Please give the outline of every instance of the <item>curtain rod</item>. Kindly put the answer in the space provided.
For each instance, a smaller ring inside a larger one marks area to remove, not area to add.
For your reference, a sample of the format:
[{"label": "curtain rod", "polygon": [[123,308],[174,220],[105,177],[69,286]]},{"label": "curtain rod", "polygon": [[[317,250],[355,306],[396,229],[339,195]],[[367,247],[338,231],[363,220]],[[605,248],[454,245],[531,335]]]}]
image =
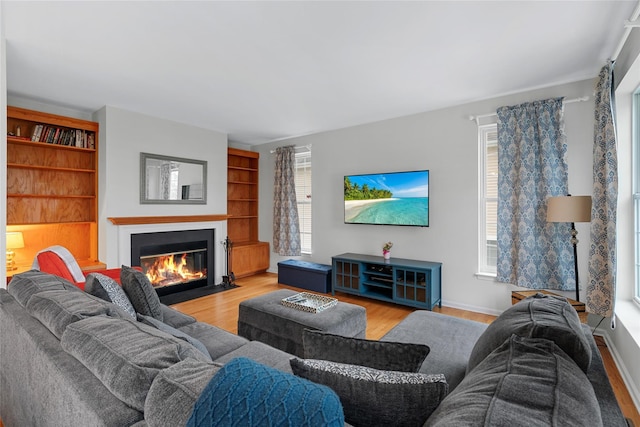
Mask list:
[{"label": "curtain rod", "polygon": [[[307,144],[309,145],[300,146],[296,146],[294,147],[296,150],[305,149],[305,148],[310,150],[312,146],[312,144]],[[272,154],[276,152],[276,150],[270,150],[271,155]]]},{"label": "curtain rod", "polygon": [[[473,116],[473,115],[468,116],[469,120],[473,121],[475,120],[477,125],[479,126],[479,121],[480,119],[494,116],[497,116],[497,112],[486,114],[481,115],[477,115]],[[589,96],[582,96],[582,97],[564,100],[562,105],[571,103],[582,102],[589,100]]]},{"label": "curtain rod", "polygon": [[640,0],[639,0],[637,5],[629,19],[629,20],[624,23],[625,30],[616,49],[611,57],[611,60],[615,61],[621,52],[633,28],[640,26],[637,20],[640,15]]}]

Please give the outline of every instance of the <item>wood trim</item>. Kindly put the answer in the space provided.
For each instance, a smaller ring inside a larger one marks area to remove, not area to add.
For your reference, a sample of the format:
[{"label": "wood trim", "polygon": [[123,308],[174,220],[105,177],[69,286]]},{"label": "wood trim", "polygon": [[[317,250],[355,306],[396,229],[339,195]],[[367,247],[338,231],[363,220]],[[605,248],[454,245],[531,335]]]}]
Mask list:
[{"label": "wood trim", "polygon": [[216,215],[202,215],[180,216],[151,216],[129,217],[111,217],[107,218],[113,225],[129,225],[152,224],[179,223],[190,222],[198,222],[221,221],[227,220],[230,216],[226,214],[218,214]]},{"label": "wood trim", "polygon": [[237,149],[229,147],[228,150],[228,155],[232,155],[244,157],[257,159],[260,157],[260,153],[258,152],[249,151],[245,150]]}]

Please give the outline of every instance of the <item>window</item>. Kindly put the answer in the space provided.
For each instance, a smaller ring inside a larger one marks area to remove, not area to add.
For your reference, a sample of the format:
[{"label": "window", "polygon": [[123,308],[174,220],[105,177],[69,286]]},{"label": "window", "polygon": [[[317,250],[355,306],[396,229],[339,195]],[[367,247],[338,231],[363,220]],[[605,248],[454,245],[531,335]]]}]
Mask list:
[{"label": "window", "polygon": [[498,179],[497,129],[497,123],[479,126],[480,165],[479,192],[480,196],[479,203],[479,273],[496,275],[497,254],[497,207],[498,201],[497,197]]},{"label": "window", "polygon": [[295,168],[296,172],[295,177],[295,184],[299,221],[301,248],[302,253],[307,254],[311,254],[312,250],[312,194],[312,181],[311,152],[309,148],[305,148],[295,154],[296,163]]},{"label": "window", "polygon": [[635,293],[634,295],[636,302],[640,303],[640,90],[634,94],[633,111],[632,121],[633,135],[633,183],[634,229],[635,263]]}]

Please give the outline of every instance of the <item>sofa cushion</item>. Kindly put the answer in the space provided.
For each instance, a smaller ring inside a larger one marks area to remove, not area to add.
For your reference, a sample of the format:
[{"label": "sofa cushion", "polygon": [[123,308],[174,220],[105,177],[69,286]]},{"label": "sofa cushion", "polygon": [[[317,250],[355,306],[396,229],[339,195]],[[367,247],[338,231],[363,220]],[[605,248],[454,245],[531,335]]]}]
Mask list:
[{"label": "sofa cushion", "polygon": [[31,270],[26,272],[14,275],[8,286],[7,291],[25,308],[31,296],[40,292],[54,290],[67,290],[82,293],[82,290],[69,281],[62,278],[36,270]]},{"label": "sofa cushion", "polygon": [[160,307],[162,312],[163,322],[175,328],[181,328],[187,325],[192,324],[196,322],[195,318],[189,315],[180,312],[161,303]]},{"label": "sofa cushion", "polygon": [[152,317],[138,314],[138,320],[147,325],[169,334],[175,337],[183,340],[191,344],[197,349],[202,352],[205,357],[211,362],[211,357],[207,349],[204,344],[197,339],[183,332]]},{"label": "sofa cushion", "polygon": [[212,359],[216,359],[237,349],[248,343],[248,340],[232,333],[215,326],[200,322],[195,322],[179,328],[179,330],[194,338],[199,340],[206,348]]},{"label": "sofa cushion", "polygon": [[121,280],[122,286],[137,313],[153,317],[163,322],[163,314],[159,298],[155,290],[149,280],[144,273],[133,268],[123,265],[121,268]]},{"label": "sofa cushion", "polygon": [[195,405],[193,412],[187,423],[187,427],[221,425],[266,426],[344,426],[344,416],[339,398],[330,388],[317,384],[260,364],[248,358],[237,358],[224,365],[205,388]]},{"label": "sofa cushion", "polygon": [[221,365],[205,363],[192,359],[186,359],[159,372],[153,381],[146,397],[144,411],[145,420],[149,427],[164,426],[185,426],[192,412],[195,403],[210,380],[220,370]]},{"label": "sofa cushion", "polygon": [[290,361],[294,356],[290,354],[259,341],[251,341],[234,350],[215,359],[214,362],[218,363],[225,364],[234,359],[240,357],[248,358],[257,362],[263,365],[271,367],[287,373],[292,373]]},{"label": "sofa cushion", "polygon": [[304,360],[293,358],[290,363],[295,374],[317,383],[327,385],[337,393],[343,405],[346,421],[355,426],[417,426],[423,424],[447,394],[449,388],[443,375],[432,375],[378,370],[366,367],[311,359]]},{"label": "sofa cushion", "polygon": [[552,341],[545,339],[530,338],[513,335],[475,367],[455,389],[444,400],[426,423],[425,427],[448,426],[486,426],[490,425],[513,426],[517,425],[528,426],[597,426],[602,425],[598,402],[588,378],[569,356]]},{"label": "sofa cushion", "polygon": [[139,411],[143,410],[147,393],[155,376],[162,370],[189,357],[207,363],[205,356],[191,345],[184,341],[148,326],[128,319],[118,319],[99,316],[84,319],[69,325],[62,336],[61,343],[63,349],[77,359],[85,366],[118,398]]},{"label": "sofa cushion", "polygon": [[86,276],[85,286],[84,290],[88,293],[109,302],[111,302],[118,306],[131,316],[134,320],[136,318],[136,314],[135,310],[126,294],[120,285],[114,280],[112,278],[100,273],[91,273]]},{"label": "sofa cushion", "polygon": [[467,372],[469,372],[513,334],[524,337],[537,338],[545,338],[553,341],[566,353],[586,372],[591,360],[591,349],[582,329],[580,321],[576,311],[564,298],[538,293],[515,304],[505,311],[495,320],[491,323],[477,341],[471,353],[467,367]]},{"label": "sofa cushion", "polygon": [[118,318],[127,318],[128,314],[123,311],[113,304],[107,302],[82,292],[71,292],[64,290],[49,291],[41,292],[32,296],[27,304],[26,309],[33,317],[37,319],[55,335],[59,340],[68,325],[84,318],[96,316],[108,316]]}]

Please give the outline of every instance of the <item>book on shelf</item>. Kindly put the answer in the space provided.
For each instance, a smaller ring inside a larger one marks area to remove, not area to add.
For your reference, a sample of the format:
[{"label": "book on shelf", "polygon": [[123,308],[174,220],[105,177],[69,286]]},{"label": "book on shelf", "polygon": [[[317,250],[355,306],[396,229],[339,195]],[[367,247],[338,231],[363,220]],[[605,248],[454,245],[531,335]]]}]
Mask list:
[{"label": "book on shelf", "polygon": [[95,149],[95,133],[80,129],[73,129],[47,125],[43,124],[36,124],[34,127],[30,138],[28,137],[22,138],[36,142],[42,142],[51,144],[69,146],[74,147]]}]

